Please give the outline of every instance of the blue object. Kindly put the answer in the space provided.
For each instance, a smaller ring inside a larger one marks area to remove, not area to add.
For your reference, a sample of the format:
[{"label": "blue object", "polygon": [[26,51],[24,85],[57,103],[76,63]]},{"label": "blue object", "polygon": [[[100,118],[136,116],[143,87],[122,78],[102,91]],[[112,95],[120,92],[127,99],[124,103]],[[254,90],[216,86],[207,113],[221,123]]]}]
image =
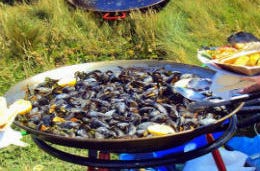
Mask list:
[{"label": "blue object", "polygon": [[[154,157],[156,158],[160,158],[173,153],[184,152],[186,152],[200,148],[208,144],[206,138],[204,134],[193,139],[184,145],[180,146],[165,150],[154,152]],[[218,132],[213,134],[214,139],[216,139],[220,137],[223,133],[224,132]]]},{"label": "blue object", "polygon": [[[186,152],[200,148],[208,144],[206,138],[204,134],[193,139],[187,143],[183,145],[172,148],[165,150],[158,151],[149,153],[139,153],[137,154],[123,153],[119,155],[119,159],[122,160],[129,160],[142,159],[157,158],[161,158],[167,155],[175,153]],[[145,168],[148,169],[150,171],[167,171],[172,170],[170,171],[175,171],[179,170],[175,167],[174,163],[172,166],[164,166],[153,168]],[[222,132],[216,132],[218,133],[214,133],[213,136],[216,140],[217,139],[224,133]],[[136,171],[133,169],[129,171]]]},{"label": "blue object", "polygon": [[232,150],[236,150],[244,153],[248,155],[249,156],[247,162],[248,165],[251,166],[256,167],[256,171],[260,171],[260,135],[258,135],[252,138],[246,137],[233,137],[229,142],[228,140],[227,146]]},{"label": "blue object", "polygon": [[155,5],[160,3],[164,1],[162,0],[131,0],[127,1],[123,0],[99,0],[91,1],[77,0],[76,2],[86,8],[90,10],[97,11],[110,12],[123,11],[127,11],[135,9],[140,9]]}]

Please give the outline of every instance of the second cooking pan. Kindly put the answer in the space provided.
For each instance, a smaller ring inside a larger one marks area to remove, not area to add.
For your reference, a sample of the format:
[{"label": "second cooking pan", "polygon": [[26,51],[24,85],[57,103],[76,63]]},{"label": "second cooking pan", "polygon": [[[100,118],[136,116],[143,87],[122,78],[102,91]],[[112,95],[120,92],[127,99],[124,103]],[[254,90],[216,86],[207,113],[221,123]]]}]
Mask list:
[{"label": "second cooking pan", "polygon": [[70,4],[74,6],[82,9],[99,13],[103,13],[103,18],[109,20],[123,19],[126,17],[126,13],[128,13],[131,11],[136,10],[145,11],[148,9],[155,9],[157,10],[163,7],[167,4],[169,0],[128,0],[130,1],[122,0],[67,0]]}]

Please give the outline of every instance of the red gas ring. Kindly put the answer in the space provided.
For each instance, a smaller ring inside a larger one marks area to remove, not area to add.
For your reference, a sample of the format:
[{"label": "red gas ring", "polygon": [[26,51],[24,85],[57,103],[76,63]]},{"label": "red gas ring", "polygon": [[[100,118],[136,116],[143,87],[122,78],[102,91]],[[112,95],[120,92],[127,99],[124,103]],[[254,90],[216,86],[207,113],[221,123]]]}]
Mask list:
[{"label": "red gas ring", "polygon": [[107,12],[109,13],[105,13],[102,18],[106,20],[114,20],[125,19],[126,17],[126,12],[122,12],[118,13],[121,15],[111,16],[111,13]]}]

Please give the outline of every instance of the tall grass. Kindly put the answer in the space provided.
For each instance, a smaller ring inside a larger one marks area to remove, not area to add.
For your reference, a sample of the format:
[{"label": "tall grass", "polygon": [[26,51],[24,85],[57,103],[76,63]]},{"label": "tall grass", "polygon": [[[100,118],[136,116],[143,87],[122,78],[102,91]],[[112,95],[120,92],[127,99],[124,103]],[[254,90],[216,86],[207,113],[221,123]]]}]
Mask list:
[{"label": "tall grass", "polygon": [[128,59],[168,59],[180,62],[193,63],[199,64],[195,57],[197,48],[202,45],[214,44],[219,45],[223,43],[228,35],[236,31],[245,30],[259,35],[258,23],[260,19],[256,9],[259,7],[259,1],[249,1],[243,0],[235,1],[215,0],[205,1],[199,0],[195,3],[188,1],[171,1],[163,10],[158,13],[151,11],[147,13],[133,12],[124,21],[105,22],[98,16],[92,13],[70,8],[64,0],[41,0],[29,5],[23,4],[12,6],[1,5],[0,20],[1,26],[1,43],[4,47],[2,54],[7,58],[28,60],[26,68],[34,68],[30,71],[38,72],[62,65],[92,61],[105,60]]},{"label": "tall grass", "polygon": [[[260,17],[259,12],[260,0],[198,0],[194,1],[186,0],[179,1],[175,0],[171,0],[163,9],[158,12],[150,10],[146,13],[142,13],[138,11],[131,12],[126,19],[112,22],[103,21],[101,16],[94,13],[75,9],[68,5],[65,0],[37,0],[25,1],[31,3],[13,3],[18,1],[12,0],[13,6],[0,2],[0,94],[4,94],[8,88],[17,82],[35,74],[41,72],[60,66],[94,61],[109,60],[132,59],[162,59],[198,65],[200,64],[196,57],[196,52],[199,47],[206,45],[218,46],[226,43],[226,38],[231,34],[238,31],[244,31],[251,32],[260,38]],[[58,170],[79,170],[83,167],[73,167],[69,164],[61,162],[38,150],[32,142],[26,137],[25,140],[31,144],[30,148],[23,149],[14,147],[7,148],[6,150],[0,150],[0,170],[3,168],[14,170],[31,170],[37,164],[43,164],[46,170],[50,170],[55,165]],[[13,154],[21,159],[14,161]],[[37,153],[36,157],[31,156]]]}]

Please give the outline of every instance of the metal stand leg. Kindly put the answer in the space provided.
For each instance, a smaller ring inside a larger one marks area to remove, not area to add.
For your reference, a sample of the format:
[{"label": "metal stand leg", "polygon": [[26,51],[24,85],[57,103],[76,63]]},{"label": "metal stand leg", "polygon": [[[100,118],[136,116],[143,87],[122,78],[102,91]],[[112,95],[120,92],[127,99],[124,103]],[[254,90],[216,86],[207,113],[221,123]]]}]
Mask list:
[{"label": "metal stand leg", "polygon": [[[97,156],[97,151],[95,150],[89,150],[88,153],[88,157],[91,158],[95,158],[96,160]],[[95,171],[96,170],[95,167],[88,167],[87,171]]]},{"label": "metal stand leg", "polygon": [[[101,151],[99,153],[99,159],[111,160],[110,159],[110,153]],[[98,171],[109,171],[109,169],[105,168],[102,168],[98,169]]]},{"label": "metal stand leg", "polygon": [[[217,166],[219,171],[226,171],[226,168],[223,160],[219,151],[216,149],[217,150],[213,150],[212,153],[214,160]],[[214,141],[214,138],[212,134],[206,134],[206,138],[209,144],[210,143]]]},{"label": "metal stand leg", "polygon": [[[110,160],[110,153],[106,152],[99,151],[99,153],[95,150],[89,150],[89,158],[94,158],[95,160],[98,156],[98,159]],[[100,171],[109,171],[109,169],[105,168],[100,168],[96,169],[95,167],[88,167],[87,171],[97,171],[95,170]]]},{"label": "metal stand leg", "polygon": [[[229,140],[232,138],[237,128],[237,118],[235,114],[230,120],[227,127],[225,125],[217,131],[224,131],[222,135],[218,138],[216,140],[208,135],[208,141],[213,143],[209,143],[197,149],[186,152],[172,152],[157,158],[151,158],[127,160],[107,159],[98,159],[97,154],[98,150],[94,149],[88,151],[88,156],[84,157],[79,155],[75,155],[61,150],[58,148],[52,146],[53,144],[37,138],[36,136],[32,135],[33,140],[40,149],[53,156],[64,161],[70,162],[72,163],[90,167],[90,171],[96,170],[99,168],[105,168],[111,171],[114,169],[134,169],[152,167],[167,166],[177,163],[183,163],[187,161],[201,156],[209,153],[217,149],[225,144]],[[225,166],[223,160],[222,162],[222,170],[220,163],[218,166],[220,171],[226,171]],[[222,160],[217,160],[214,161],[218,162]],[[105,151],[108,152],[114,152],[112,151]],[[121,153],[118,150],[117,153]],[[103,158],[108,158],[107,156]]]}]

